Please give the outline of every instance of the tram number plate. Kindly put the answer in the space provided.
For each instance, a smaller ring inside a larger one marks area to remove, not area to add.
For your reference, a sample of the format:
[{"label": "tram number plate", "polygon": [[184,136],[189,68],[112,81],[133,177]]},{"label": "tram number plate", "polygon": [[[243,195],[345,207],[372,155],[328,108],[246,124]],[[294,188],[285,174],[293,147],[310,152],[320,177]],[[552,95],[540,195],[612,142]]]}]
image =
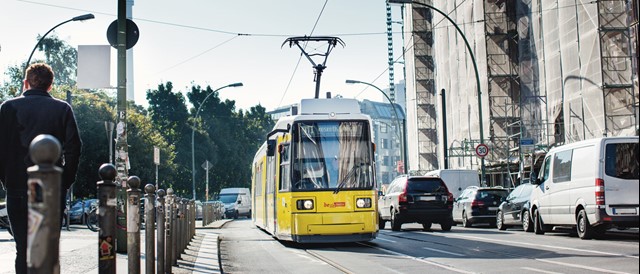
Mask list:
[{"label": "tram number plate", "polygon": [[421,201],[435,201],[436,199],[436,197],[434,196],[422,196],[418,197],[418,200]]}]

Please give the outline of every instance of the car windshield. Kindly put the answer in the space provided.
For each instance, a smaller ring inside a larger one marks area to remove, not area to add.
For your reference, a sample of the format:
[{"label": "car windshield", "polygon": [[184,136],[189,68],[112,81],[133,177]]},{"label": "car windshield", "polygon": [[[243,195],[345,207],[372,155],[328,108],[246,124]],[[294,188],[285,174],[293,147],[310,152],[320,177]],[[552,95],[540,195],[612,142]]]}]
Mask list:
[{"label": "car windshield", "polygon": [[237,200],[238,194],[220,194],[219,200],[224,203],[228,204],[229,203],[235,203]]},{"label": "car windshield", "polygon": [[423,192],[425,193],[444,192],[447,190],[445,185],[443,184],[441,180],[434,178],[412,178],[407,185],[407,192]]},{"label": "car windshield", "polygon": [[292,189],[296,190],[325,189],[371,189],[374,185],[371,146],[369,134],[370,129],[365,121],[307,121],[296,123],[293,130],[292,175]]}]

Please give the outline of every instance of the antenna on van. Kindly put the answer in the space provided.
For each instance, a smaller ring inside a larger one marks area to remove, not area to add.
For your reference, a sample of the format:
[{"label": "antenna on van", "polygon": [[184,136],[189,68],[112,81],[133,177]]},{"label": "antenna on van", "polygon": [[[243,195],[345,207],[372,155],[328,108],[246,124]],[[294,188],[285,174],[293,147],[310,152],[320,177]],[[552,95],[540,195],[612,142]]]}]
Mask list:
[{"label": "antenna on van", "polygon": [[[294,44],[298,47],[311,63],[313,65],[315,77],[314,81],[316,82],[315,99],[319,99],[320,86],[321,78],[323,71],[326,67],[326,63],[329,55],[335,46],[339,44],[344,48],[345,44],[341,39],[337,37],[325,36],[303,36],[299,37],[293,37],[287,38],[281,47],[288,43],[291,48]],[[300,42],[327,42],[327,50],[323,53],[311,53],[306,51],[304,47],[300,45]],[[319,56],[324,57],[323,63],[317,63],[311,58],[315,56]]]}]

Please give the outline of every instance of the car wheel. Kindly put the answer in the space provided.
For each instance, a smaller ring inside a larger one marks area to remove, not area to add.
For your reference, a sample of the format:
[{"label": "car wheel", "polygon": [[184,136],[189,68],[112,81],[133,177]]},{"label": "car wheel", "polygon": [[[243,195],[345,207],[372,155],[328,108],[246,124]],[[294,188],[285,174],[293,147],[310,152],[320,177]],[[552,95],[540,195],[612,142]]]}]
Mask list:
[{"label": "car wheel", "polygon": [[464,227],[468,228],[472,226],[471,222],[468,219],[466,212],[463,212],[462,221],[463,228]]},{"label": "car wheel", "polygon": [[422,224],[423,228],[423,230],[427,231],[431,229],[432,223],[430,222],[426,222]]},{"label": "car wheel", "polygon": [[502,211],[498,211],[497,215],[496,216],[496,228],[499,230],[506,230],[507,228],[507,227],[504,223],[504,216]]},{"label": "car wheel", "polygon": [[450,231],[452,227],[453,223],[453,220],[448,220],[450,221],[446,221],[441,223],[440,224],[442,231]]},{"label": "car wheel", "polygon": [[521,214],[522,218],[522,224],[523,230],[527,232],[531,232],[533,231],[533,227],[532,222],[529,211],[527,210],[526,210]]},{"label": "car wheel", "polygon": [[233,219],[238,219],[239,215],[239,213],[236,209],[234,216],[233,214]]},{"label": "car wheel", "polygon": [[398,219],[397,221],[397,215],[395,211],[395,210],[392,209],[391,212],[391,226],[393,231],[400,231],[402,223],[401,225],[401,223]]},{"label": "car wheel", "polygon": [[533,212],[534,229],[534,233],[540,235],[546,234],[543,228],[541,217],[537,209]]},{"label": "car wheel", "polygon": [[380,230],[384,229],[386,225],[386,221],[382,219],[382,218],[379,214],[378,227]]}]

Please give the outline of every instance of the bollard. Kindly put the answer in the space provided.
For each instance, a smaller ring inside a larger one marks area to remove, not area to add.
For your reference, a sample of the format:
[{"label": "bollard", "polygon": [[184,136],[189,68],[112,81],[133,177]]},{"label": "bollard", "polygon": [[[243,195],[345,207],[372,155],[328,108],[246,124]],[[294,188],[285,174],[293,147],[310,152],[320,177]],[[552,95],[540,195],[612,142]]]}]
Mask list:
[{"label": "bollard", "polygon": [[177,266],[178,246],[179,234],[178,218],[179,214],[178,212],[179,198],[174,194],[172,198],[172,208],[171,206],[172,214],[171,222],[172,224],[172,244],[171,248],[172,255],[171,262],[172,266]]},{"label": "bollard", "polygon": [[177,196],[174,203],[176,208],[175,227],[175,232],[174,234],[176,241],[175,247],[176,246],[174,257],[174,265],[177,265],[177,260],[181,258],[181,254],[182,250],[181,249],[183,237],[182,222],[182,198],[178,197]]},{"label": "bollard", "polygon": [[115,166],[111,164],[103,164],[98,171],[102,181],[97,183],[97,196],[99,200],[97,213],[98,217],[99,234],[98,241],[98,261],[100,274],[116,274],[116,268],[115,244],[116,234],[116,184],[114,183],[117,173]]},{"label": "bollard", "polygon": [[173,235],[173,219],[172,221],[173,215],[173,198],[174,196],[172,187],[167,190],[166,209],[166,224],[165,231],[166,235],[165,248],[165,273],[172,273],[173,257],[173,248],[174,244]]},{"label": "bollard", "polygon": [[165,274],[165,264],[164,266],[165,256],[165,199],[166,191],[160,188],[157,192],[158,199],[157,197],[158,204],[157,209],[157,248],[157,273]]},{"label": "bollard", "polygon": [[55,137],[45,134],[36,136],[32,141],[29,148],[30,156],[35,165],[27,168],[28,178],[28,208],[27,263],[28,273],[60,273],[59,256],[59,244],[61,224],[61,179],[62,169],[54,165],[61,155],[61,145]]},{"label": "bollard", "polygon": [[139,209],[140,207],[140,196],[141,192],[139,188],[140,184],[140,179],[136,176],[130,176],[127,181],[127,185],[129,185],[129,190],[127,190],[127,244],[128,266],[128,273],[133,274],[140,274],[140,215]]},{"label": "bollard", "polygon": [[155,186],[152,184],[147,184],[145,187],[146,196],[145,209],[145,225],[146,223],[145,232],[145,271],[147,274],[151,274],[155,273]]}]

